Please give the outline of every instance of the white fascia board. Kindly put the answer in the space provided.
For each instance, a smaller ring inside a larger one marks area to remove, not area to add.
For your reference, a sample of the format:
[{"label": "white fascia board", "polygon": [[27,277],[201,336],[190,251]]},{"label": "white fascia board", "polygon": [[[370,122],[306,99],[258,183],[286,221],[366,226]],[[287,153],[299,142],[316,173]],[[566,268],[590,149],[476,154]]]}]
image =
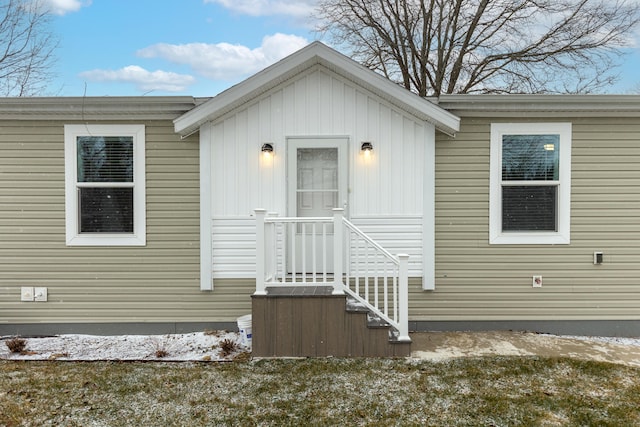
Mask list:
[{"label": "white fascia board", "polygon": [[225,91],[205,103],[174,120],[175,131],[183,135],[193,132],[204,123],[215,119],[226,112],[287,80],[302,71],[316,64],[320,64],[380,96],[398,106],[435,125],[438,130],[451,134],[459,130],[460,119],[453,114],[407,90],[320,42],[314,42],[309,45]]}]

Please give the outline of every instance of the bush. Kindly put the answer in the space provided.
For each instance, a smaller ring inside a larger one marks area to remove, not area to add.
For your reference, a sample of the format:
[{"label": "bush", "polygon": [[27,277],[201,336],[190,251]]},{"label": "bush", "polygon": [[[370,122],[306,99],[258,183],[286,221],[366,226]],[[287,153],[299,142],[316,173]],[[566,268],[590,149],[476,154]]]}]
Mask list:
[{"label": "bush", "polygon": [[8,340],[5,343],[11,353],[23,353],[25,350],[27,343],[26,339],[16,337]]},{"label": "bush", "polygon": [[237,351],[238,347],[238,345],[236,341],[229,339],[224,339],[219,343],[220,349],[220,354],[222,357],[226,357]]}]

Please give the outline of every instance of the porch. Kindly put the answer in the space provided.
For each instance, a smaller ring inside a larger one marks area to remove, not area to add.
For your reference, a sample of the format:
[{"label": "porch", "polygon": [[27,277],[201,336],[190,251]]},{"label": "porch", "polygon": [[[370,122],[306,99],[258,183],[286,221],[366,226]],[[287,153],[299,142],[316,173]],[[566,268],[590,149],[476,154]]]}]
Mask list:
[{"label": "porch", "polygon": [[304,218],[271,216],[264,209],[256,209],[256,241],[257,245],[256,290],[252,298],[253,340],[253,355],[259,357],[322,357],[326,356],[349,357],[403,357],[410,355],[411,343],[408,332],[408,255],[392,255],[343,217],[343,209],[333,209],[333,217]]}]

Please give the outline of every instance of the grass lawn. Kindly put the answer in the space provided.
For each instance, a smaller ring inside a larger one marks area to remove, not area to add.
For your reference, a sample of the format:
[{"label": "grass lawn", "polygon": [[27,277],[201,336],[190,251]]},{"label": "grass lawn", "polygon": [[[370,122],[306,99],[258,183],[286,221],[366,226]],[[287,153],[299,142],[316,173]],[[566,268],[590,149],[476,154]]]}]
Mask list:
[{"label": "grass lawn", "polygon": [[606,363],[532,357],[487,357],[455,359],[445,362],[412,361],[384,359],[324,359],[270,360],[224,363],[200,363],[34,362],[0,361],[0,426],[137,426],[262,425],[336,425],[531,426],[625,426],[640,425],[640,369]]}]

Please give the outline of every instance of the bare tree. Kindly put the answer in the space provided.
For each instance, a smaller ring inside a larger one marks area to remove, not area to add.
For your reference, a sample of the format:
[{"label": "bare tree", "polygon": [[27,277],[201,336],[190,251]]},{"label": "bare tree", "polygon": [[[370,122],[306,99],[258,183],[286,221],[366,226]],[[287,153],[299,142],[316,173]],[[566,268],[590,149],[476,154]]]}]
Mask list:
[{"label": "bare tree", "polygon": [[54,61],[53,53],[58,44],[49,29],[50,15],[41,0],[0,0],[0,94],[7,96],[31,96],[41,93],[52,77],[52,68]]},{"label": "bare tree", "polygon": [[640,19],[640,3],[636,0],[319,0],[318,13],[322,23],[317,30],[329,34],[333,42],[349,51],[355,59],[422,96],[456,93],[585,93],[601,91],[618,79],[613,72]]}]

